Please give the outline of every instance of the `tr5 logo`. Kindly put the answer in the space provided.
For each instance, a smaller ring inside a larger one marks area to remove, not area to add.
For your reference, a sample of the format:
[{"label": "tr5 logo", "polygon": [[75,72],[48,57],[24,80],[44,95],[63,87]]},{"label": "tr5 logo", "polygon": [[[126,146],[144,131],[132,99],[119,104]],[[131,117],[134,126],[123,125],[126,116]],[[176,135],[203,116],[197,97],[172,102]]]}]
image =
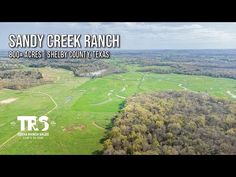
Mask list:
[{"label": "tr5 logo", "polygon": [[26,130],[26,126],[25,122],[27,122],[27,131],[39,131],[39,129],[37,125],[38,121],[39,122],[39,123],[45,125],[43,126],[44,128],[40,131],[47,131],[49,129],[48,118],[47,116],[42,116],[38,118],[38,120],[36,116],[18,116],[17,118],[20,122],[21,131],[25,131]]}]

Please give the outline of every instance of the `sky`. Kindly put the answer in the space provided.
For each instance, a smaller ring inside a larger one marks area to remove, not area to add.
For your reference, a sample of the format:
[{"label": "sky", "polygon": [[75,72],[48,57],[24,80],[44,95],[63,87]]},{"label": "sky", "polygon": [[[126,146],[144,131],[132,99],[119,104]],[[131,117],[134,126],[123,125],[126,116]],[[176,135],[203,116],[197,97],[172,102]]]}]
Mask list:
[{"label": "sky", "polygon": [[121,34],[121,49],[236,49],[236,23],[192,23],[188,22],[182,23],[172,23],[174,22],[162,23],[158,22],[154,23],[141,22],[133,23],[135,22],[117,23],[106,22],[100,23],[96,22],[90,23],[74,23],[69,22],[63,23],[41,23],[37,22],[23,23],[4,23],[0,23],[0,49],[9,49],[8,44],[8,36],[11,34],[83,34]]}]

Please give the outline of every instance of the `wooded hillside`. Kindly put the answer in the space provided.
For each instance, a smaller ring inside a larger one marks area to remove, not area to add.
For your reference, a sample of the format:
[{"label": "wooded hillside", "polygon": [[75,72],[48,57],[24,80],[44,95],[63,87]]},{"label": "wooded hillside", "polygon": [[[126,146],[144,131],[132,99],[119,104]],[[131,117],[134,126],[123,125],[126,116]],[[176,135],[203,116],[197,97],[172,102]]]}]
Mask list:
[{"label": "wooded hillside", "polygon": [[188,92],[156,92],[158,93],[142,94],[136,95],[128,100],[124,108],[115,118],[112,130],[108,133],[107,138],[104,144],[104,154],[157,154],[161,155],[174,154],[236,154],[236,103],[224,100],[215,99],[204,94],[200,94]]}]

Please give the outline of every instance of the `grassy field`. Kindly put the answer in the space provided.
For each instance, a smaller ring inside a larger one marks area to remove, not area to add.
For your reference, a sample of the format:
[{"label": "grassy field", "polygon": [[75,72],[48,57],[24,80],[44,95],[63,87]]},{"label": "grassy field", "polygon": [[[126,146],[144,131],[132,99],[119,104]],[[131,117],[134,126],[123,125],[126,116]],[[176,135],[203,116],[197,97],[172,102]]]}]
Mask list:
[{"label": "grassy field", "polygon": [[[236,80],[201,76],[196,76],[168,74],[141,73],[132,71],[122,74],[116,74],[94,79],[82,78],[74,77],[72,72],[60,69],[44,68],[39,69],[45,76],[54,80],[54,83],[38,86],[25,90],[17,91],[4,89],[0,91],[0,101],[11,98],[16,98],[15,102],[0,105],[0,154],[93,154],[102,149],[101,139],[104,137],[106,129],[110,124],[112,118],[119,110],[126,98],[136,93],[143,92],[169,90],[182,90],[198,92],[203,92],[215,97],[235,100],[232,95],[236,95]],[[15,118],[20,115],[30,115],[41,116],[46,114],[49,118],[50,127],[49,130],[49,136],[41,140],[28,140],[21,137],[15,136],[19,129],[19,123]]]}]

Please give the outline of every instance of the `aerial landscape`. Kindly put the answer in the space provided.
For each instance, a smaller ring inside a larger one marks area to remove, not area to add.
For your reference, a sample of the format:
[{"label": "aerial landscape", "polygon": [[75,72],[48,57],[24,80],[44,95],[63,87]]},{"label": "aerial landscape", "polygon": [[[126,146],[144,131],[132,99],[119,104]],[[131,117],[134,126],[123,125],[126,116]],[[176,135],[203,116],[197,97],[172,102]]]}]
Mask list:
[{"label": "aerial landscape", "polygon": [[[205,155],[236,154],[236,49],[158,49],[138,50],[114,50],[110,59],[24,59],[9,59],[5,50],[0,51],[0,154],[38,154],[117,155]],[[21,123],[15,118],[20,115],[49,116],[49,136],[39,139],[25,139],[17,135]]]}]

